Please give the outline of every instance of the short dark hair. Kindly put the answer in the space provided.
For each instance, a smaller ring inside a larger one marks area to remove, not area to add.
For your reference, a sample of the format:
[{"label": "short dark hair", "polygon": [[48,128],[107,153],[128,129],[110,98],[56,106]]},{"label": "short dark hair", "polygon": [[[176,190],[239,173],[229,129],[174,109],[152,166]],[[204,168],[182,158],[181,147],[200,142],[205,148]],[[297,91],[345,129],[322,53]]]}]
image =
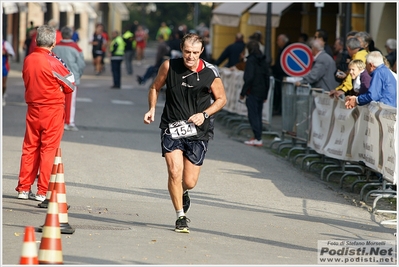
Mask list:
[{"label": "short dark hair", "polygon": [[255,40],[250,40],[247,44],[246,46],[248,50],[249,55],[250,54],[254,53],[255,54],[261,54],[261,52],[259,46],[259,42]]},{"label": "short dark hair", "polygon": [[61,34],[63,39],[71,39],[73,34],[73,30],[69,27],[65,26],[61,29]]},{"label": "short dark hair", "polygon": [[316,32],[318,32],[318,37],[323,39],[324,42],[327,42],[328,40],[328,33],[323,29],[317,29]]},{"label": "short dark hair", "polygon": [[308,35],[305,33],[300,33],[299,37],[302,38],[303,38],[304,42],[307,42],[308,38]]}]

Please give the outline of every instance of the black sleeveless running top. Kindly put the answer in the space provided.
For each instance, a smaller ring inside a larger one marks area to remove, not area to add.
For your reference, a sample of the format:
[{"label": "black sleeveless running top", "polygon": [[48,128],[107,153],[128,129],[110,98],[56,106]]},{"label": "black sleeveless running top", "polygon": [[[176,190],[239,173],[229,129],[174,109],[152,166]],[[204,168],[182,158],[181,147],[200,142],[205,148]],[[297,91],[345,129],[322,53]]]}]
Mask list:
[{"label": "black sleeveless running top", "polygon": [[[169,64],[169,68],[166,83],[166,99],[159,128],[163,129],[168,128],[169,123],[181,120],[187,120],[192,115],[196,113],[201,113],[211,105],[214,100],[214,98],[210,88],[215,78],[220,78],[219,73],[216,67],[208,62],[204,61],[204,68],[198,72],[194,72],[186,68],[182,57],[176,59],[170,59]],[[198,135],[186,138],[192,140],[210,140],[213,136],[213,124],[214,118],[212,115],[210,118],[206,119],[201,126],[196,126]]]}]

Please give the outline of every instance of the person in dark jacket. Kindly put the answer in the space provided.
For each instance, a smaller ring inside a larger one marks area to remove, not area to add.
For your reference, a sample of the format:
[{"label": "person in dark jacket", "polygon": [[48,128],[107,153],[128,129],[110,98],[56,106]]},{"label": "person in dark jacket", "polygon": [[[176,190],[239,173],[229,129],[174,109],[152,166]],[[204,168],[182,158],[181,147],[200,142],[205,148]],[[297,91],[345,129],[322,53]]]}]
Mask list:
[{"label": "person in dark jacket", "polygon": [[223,66],[229,68],[239,63],[240,59],[240,55],[245,48],[244,37],[245,36],[241,33],[237,33],[236,35],[235,42],[227,46],[220,56],[219,57],[215,62],[214,64],[218,66],[222,63],[228,58],[228,62]]},{"label": "person in dark jacket", "polygon": [[244,73],[244,84],[240,94],[240,98],[242,101],[246,97],[246,104],[248,112],[248,118],[255,138],[244,142],[245,144],[253,146],[262,146],[262,130],[263,126],[262,117],[263,105],[267,98],[269,87],[269,75],[266,60],[266,56],[262,54],[259,47],[259,43],[254,40],[250,40],[246,46],[249,54],[246,63]]},{"label": "person in dark jacket", "polygon": [[273,66],[271,66],[271,67],[275,81],[274,95],[273,102],[273,115],[281,115],[282,92],[282,86],[283,78],[289,76],[283,69],[281,65],[281,61],[282,53],[286,47],[290,45],[291,43],[288,36],[285,34],[281,34],[277,37],[278,55]]}]

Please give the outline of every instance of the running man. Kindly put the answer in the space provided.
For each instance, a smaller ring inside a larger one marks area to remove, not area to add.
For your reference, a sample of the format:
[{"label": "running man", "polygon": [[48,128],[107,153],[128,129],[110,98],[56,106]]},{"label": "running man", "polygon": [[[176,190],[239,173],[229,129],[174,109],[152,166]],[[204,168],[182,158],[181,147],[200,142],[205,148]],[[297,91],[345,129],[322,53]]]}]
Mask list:
[{"label": "running man", "polygon": [[166,60],[161,66],[155,79],[149,90],[148,98],[149,104],[149,110],[144,116],[144,123],[149,124],[155,120],[155,108],[160,90],[166,83],[166,99],[160,123],[162,155],[165,159],[168,172],[168,188],[171,199],[176,212],[177,219],[175,225],[175,232],[189,233],[187,222],[191,221],[185,216],[190,206],[190,198],[187,191],[193,189],[197,183],[200,171],[208,146],[208,142],[213,136],[213,128],[214,114],[221,110],[227,102],[223,83],[215,66],[201,59],[200,56],[204,48],[203,38],[196,34],[188,33],[182,39],[181,44],[182,58]]}]

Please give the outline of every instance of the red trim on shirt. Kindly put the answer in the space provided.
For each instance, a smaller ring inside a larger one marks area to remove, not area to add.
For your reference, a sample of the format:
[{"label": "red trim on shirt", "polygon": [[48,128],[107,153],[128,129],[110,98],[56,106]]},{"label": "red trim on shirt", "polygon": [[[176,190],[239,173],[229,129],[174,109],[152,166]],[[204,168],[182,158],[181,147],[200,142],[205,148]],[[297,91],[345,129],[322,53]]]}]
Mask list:
[{"label": "red trim on shirt", "polygon": [[199,62],[196,72],[198,72],[203,69],[204,64],[202,60],[200,58]]}]

